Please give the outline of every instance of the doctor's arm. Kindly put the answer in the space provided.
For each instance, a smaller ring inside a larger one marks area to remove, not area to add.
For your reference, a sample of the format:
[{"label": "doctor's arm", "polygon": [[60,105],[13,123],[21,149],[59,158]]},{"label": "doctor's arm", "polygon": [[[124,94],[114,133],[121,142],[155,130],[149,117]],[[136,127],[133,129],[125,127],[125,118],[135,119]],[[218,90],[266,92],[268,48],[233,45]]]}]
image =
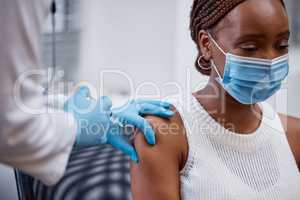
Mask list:
[{"label": "doctor's arm", "polygon": [[41,30],[50,5],[50,0],[2,0],[0,8],[0,23],[1,25],[0,34],[0,124],[1,128],[0,133],[0,162],[21,170],[49,185],[54,184],[62,177],[66,167],[70,152],[75,141],[76,125],[72,115],[61,112],[57,112],[54,114],[47,114],[47,98],[42,95],[44,91],[40,84],[41,72],[42,67],[40,62],[41,56]]},{"label": "doctor's arm", "polygon": [[298,118],[293,117],[281,114],[280,113],[280,118],[286,132],[288,141],[293,152],[295,158],[299,168],[300,166],[300,119]]}]

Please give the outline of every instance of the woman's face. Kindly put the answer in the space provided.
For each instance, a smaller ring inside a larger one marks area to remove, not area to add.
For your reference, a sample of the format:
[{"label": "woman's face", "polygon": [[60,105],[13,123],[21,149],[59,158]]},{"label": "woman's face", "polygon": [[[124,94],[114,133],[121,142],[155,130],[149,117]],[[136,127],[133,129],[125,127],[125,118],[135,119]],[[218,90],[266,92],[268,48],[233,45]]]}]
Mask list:
[{"label": "woman's face", "polygon": [[[236,7],[222,20],[213,28],[214,38],[219,45],[225,52],[229,52],[236,55],[250,57],[269,59],[273,59],[288,53],[289,39],[290,34],[289,29],[289,25],[287,13],[280,0],[247,0]],[[200,46],[204,56],[207,60],[212,59],[221,72],[223,73],[225,62],[225,56],[214,44],[209,38],[207,34],[200,32],[199,37]],[[211,75],[216,76],[216,73]]]}]

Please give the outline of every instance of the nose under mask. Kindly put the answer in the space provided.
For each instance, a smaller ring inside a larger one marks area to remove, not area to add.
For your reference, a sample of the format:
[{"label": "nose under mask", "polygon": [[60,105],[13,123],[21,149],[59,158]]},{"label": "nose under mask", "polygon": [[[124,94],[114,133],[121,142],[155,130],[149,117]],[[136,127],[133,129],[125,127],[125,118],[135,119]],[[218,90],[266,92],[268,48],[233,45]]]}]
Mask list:
[{"label": "nose under mask", "polygon": [[284,80],[287,76],[289,72],[289,55],[287,54],[274,59],[264,59],[248,57],[244,57],[225,52],[218,44],[209,33],[209,36],[218,49],[225,55],[226,59],[224,69],[223,78],[214,62],[212,60],[212,66],[215,70],[218,75],[216,79],[219,84],[235,99],[239,102],[243,104],[254,104],[259,102],[263,102],[276,93],[281,87]]}]

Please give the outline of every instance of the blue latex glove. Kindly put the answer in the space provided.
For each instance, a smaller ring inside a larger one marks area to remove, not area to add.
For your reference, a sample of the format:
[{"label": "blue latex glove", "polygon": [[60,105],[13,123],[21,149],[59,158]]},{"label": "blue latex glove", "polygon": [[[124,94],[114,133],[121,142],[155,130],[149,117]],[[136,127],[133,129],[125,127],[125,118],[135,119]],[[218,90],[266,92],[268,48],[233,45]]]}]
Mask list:
[{"label": "blue latex glove", "polygon": [[64,111],[73,113],[77,123],[77,133],[75,145],[76,148],[90,147],[93,146],[107,143],[107,134],[111,126],[111,122],[110,118],[111,114],[111,108],[112,104],[110,99],[107,97],[102,97],[97,101],[90,98],[90,90],[86,87],[80,87],[75,93],[64,105]]},{"label": "blue latex glove", "polygon": [[121,107],[112,110],[112,118],[123,125],[131,125],[137,128],[142,132],[143,132],[148,143],[154,145],[155,143],[155,135],[150,124],[141,116],[146,115],[153,115],[158,116],[164,118],[169,118],[173,116],[174,114],[175,113],[170,110],[172,105],[166,102],[165,102],[154,100],[133,100]]},{"label": "blue latex glove", "polygon": [[[111,110],[112,103],[108,97],[101,97],[98,102],[90,98],[90,93],[88,87],[81,87],[65,104],[65,111],[72,112],[74,115],[78,125],[78,129],[76,141],[76,147],[88,147],[108,143],[130,156],[133,161],[138,162],[138,157],[136,151],[129,143],[124,134],[125,130],[124,126],[129,125],[137,128],[144,133],[146,139],[149,144],[155,144],[155,135],[150,125],[141,115],[154,115],[166,118],[171,118],[174,114],[171,110],[171,104],[164,102],[152,100],[135,100],[119,108]],[[127,131],[125,135],[129,135]]]},{"label": "blue latex glove", "polygon": [[139,129],[144,134],[146,139],[149,144],[154,145],[155,143],[155,134],[149,122],[142,117],[144,115],[153,115],[165,118],[170,118],[175,114],[170,109],[172,108],[171,104],[165,102],[153,100],[134,100],[121,107],[112,110],[112,114],[113,124],[108,134],[108,138],[107,143],[108,143],[130,156],[133,161],[138,162],[138,157],[136,152],[134,148],[128,142],[124,137],[124,135],[128,136],[128,132],[130,132],[130,129],[124,133],[124,128],[120,128],[120,123],[122,127],[123,126],[130,125]]}]

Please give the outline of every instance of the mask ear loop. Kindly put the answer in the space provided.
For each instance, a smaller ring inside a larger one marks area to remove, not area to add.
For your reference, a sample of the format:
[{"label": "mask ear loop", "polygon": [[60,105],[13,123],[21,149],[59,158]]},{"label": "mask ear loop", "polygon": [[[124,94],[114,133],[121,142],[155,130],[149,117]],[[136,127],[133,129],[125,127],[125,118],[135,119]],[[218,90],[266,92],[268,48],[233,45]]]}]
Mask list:
[{"label": "mask ear loop", "polygon": [[227,53],[223,50],[220,46],[211,35],[208,31],[207,33],[209,37],[213,42],[218,49],[226,56]]},{"label": "mask ear loop", "polygon": [[[218,44],[214,39],[208,31],[207,33],[208,35],[211,40],[214,44],[225,56],[226,58],[226,54],[225,52]],[[212,65],[218,76],[222,79],[221,73],[219,71],[214,61],[213,62],[213,58],[211,61]]]},{"label": "mask ear loop", "polygon": [[213,60],[211,62],[213,67],[215,70],[218,76],[222,79],[222,78],[221,74],[220,74],[218,69],[217,69],[216,65]]}]

